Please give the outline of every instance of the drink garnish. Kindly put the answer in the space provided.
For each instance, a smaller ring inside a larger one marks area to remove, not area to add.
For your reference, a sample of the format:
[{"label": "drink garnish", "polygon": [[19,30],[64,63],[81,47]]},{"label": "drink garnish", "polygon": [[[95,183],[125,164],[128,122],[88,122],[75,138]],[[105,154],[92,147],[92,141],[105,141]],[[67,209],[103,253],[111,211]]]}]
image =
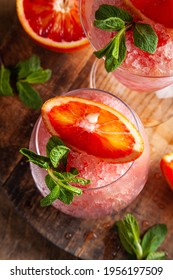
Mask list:
[{"label": "drink garnish", "polygon": [[[19,98],[24,105],[32,109],[40,109],[42,104],[42,100],[38,92],[34,89],[33,84],[38,84],[43,83],[49,80],[51,76],[51,69],[43,69],[40,64],[40,60],[38,56],[34,55],[28,59],[21,61],[14,66],[10,68],[6,68],[3,63],[1,63],[0,74],[0,96],[13,96],[14,92],[18,93]],[[13,84],[16,86],[13,89]]]},{"label": "drink garnish", "polygon": [[143,23],[134,21],[132,15],[127,11],[121,8],[112,5],[102,4],[98,9],[95,14],[94,26],[100,29],[110,32],[116,32],[116,33],[107,45],[103,48],[99,50],[94,52],[97,58],[105,57],[105,68],[107,72],[112,72],[121,65],[126,57],[127,50],[126,45],[126,32],[132,29],[134,41],[134,45],[142,50],[151,54],[153,54],[156,50],[158,42],[158,37],[155,31],[150,24]]},{"label": "drink garnish", "polygon": [[82,189],[75,186],[71,185],[71,183],[84,186],[90,183],[90,180],[78,177],[79,171],[75,168],[71,168],[69,172],[66,171],[67,157],[70,150],[57,136],[51,136],[46,146],[46,156],[39,155],[30,150],[26,148],[21,148],[20,153],[28,158],[29,162],[33,163],[37,165],[41,168],[46,169],[48,173],[45,178],[45,182],[50,192],[47,196],[41,199],[40,203],[42,207],[51,205],[54,201],[58,199],[62,202],[66,204],[70,204],[74,199],[74,195],[78,196],[82,194]]},{"label": "drink garnish", "polygon": [[120,240],[124,248],[129,254],[132,257],[134,257],[139,260],[145,259],[146,260],[160,260],[165,259],[166,255],[165,252],[161,251],[157,251],[157,250],[165,239],[167,232],[167,228],[165,224],[157,224],[149,228],[145,233],[141,239],[141,237],[139,224],[135,217],[131,214],[128,213],[124,218],[124,219],[117,221],[115,224],[117,228]]},{"label": "drink garnish", "polygon": [[142,137],[139,132],[131,121],[118,111],[111,107],[100,102],[98,102],[88,99],[75,96],[57,96],[46,101],[43,105],[41,110],[43,122],[51,135],[56,135],[63,140],[66,145],[76,151],[83,152],[108,162],[117,163],[124,163],[131,162],[140,157],[144,149],[144,145]]}]

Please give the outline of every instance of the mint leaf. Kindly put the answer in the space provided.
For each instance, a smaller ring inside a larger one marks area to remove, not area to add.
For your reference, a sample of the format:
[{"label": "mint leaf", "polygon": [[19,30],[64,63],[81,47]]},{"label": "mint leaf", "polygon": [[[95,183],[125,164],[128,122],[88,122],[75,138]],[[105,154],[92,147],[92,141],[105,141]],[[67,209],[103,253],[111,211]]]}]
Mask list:
[{"label": "mint leaf", "polygon": [[13,95],[13,91],[11,86],[10,83],[10,70],[6,69],[2,63],[0,70],[0,95],[8,96],[12,96]]},{"label": "mint leaf", "polygon": [[82,178],[76,177],[76,175],[71,174],[73,173],[67,172],[63,172],[62,174],[66,180],[67,182],[76,183],[77,183],[84,186],[90,183],[90,180],[89,180]]},{"label": "mint leaf", "polygon": [[42,100],[38,93],[33,89],[31,85],[27,83],[21,82],[18,81],[16,85],[19,93],[19,97],[21,101],[22,101],[24,105],[32,109],[40,109],[40,108],[42,104]]},{"label": "mint leaf", "polygon": [[47,157],[41,156],[33,152],[26,148],[21,148],[20,151],[21,154],[27,157],[29,161],[37,165],[42,168],[47,169],[48,169],[50,161]]},{"label": "mint leaf", "polygon": [[140,231],[138,223],[134,216],[130,214],[127,214],[124,219],[117,222],[116,224],[118,228],[118,231],[121,242],[123,246],[128,253],[132,255],[135,254],[139,260],[142,256],[142,249],[140,243]]},{"label": "mint leaf", "polygon": [[142,240],[142,242],[140,238],[140,230],[138,222],[132,214],[127,214],[124,219],[116,222],[116,225],[118,229],[118,233],[122,244],[124,248],[130,255],[134,256],[138,259],[145,259],[150,260],[165,259],[166,255],[165,252],[160,251],[156,252],[156,251],[161,244],[165,238],[167,232],[167,228],[166,225],[162,224],[158,224],[150,228],[145,234]]},{"label": "mint leaf", "polygon": [[156,50],[158,42],[158,38],[156,33],[152,27],[148,24],[140,23],[135,23],[133,31],[134,41],[135,46],[136,46],[142,50],[143,50],[149,53],[153,54]]},{"label": "mint leaf", "polygon": [[82,190],[81,189],[70,185],[66,179],[67,178],[63,175],[64,174],[56,171],[54,171],[53,174],[54,176],[53,177],[54,181],[59,183],[62,187],[71,192],[77,195],[81,195],[82,194]]},{"label": "mint leaf", "polygon": [[101,58],[106,55],[107,51],[108,53],[109,48],[112,48],[112,43],[113,45],[114,37],[106,46],[98,51],[96,51],[93,53],[97,56],[96,57],[100,59]]},{"label": "mint leaf", "polygon": [[149,254],[157,250],[161,244],[164,240],[167,233],[167,229],[166,225],[162,224],[157,224],[149,229],[145,234],[142,240],[142,243],[141,243],[143,251],[143,256],[145,257]]},{"label": "mint leaf", "polygon": [[105,68],[107,72],[111,72],[113,71],[121,65],[124,60],[126,56],[126,51],[127,51],[126,47],[125,38],[125,29],[122,29],[122,30],[118,32],[112,41],[110,46],[106,53],[105,66]]},{"label": "mint leaf", "polygon": [[165,260],[166,259],[166,255],[165,252],[161,251],[157,251],[159,252],[153,252],[149,253],[149,254],[146,259],[147,260]]},{"label": "mint leaf", "polygon": [[109,31],[113,32],[111,31],[118,31],[122,29],[125,25],[124,21],[119,18],[115,17],[111,17],[103,20],[95,20],[94,22],[94,26],[103,30]]},{"label": "mint leaf", "polygon": [[40,62],[40,60],[38,56],[34,55],[32,56],[28,59],[22,61],[17,64],[16,67],[18,74],[18,79],[20,80],[27,77],[27,76],[36,71],[40,69],[41,69]]},{"label": "mint leaf", "polygon": [[97,10],[95,14],[95,18],[98,20],[102,20],[113,17],[117,17],[121,19],[126,22],[132,22],[133,18],[126,10],[119,8],[115,6],[104,4],[102,6],[101,4],[98,10]]},{"label": "mint leaf", "polygon": [[61,139],[56,136],[52,135],[54,136],[51,136],[46,145],[46,153],[49,158],[50,156],[50,154],[51,150],[57,146],[65,146],[65,145]]},{"label": "mint leaf", "polygon": [[50,160],[54,168],[57,168],[61,160],[64,158],[66,159],[68,154],[70,150],[68,147],[60,145],[61,146],[57,146],[53,148],[50,152]]},{"label": "mint leaf", "polygon": [[48,206],[52,204],[59,196],[60,192],[60,188],[57,184],[53,189],[47,196],[42,199],[41,198],[40,205],[43,207]]},{"label": "mint leaf", "polygon": [[40,69],[38,70],[37,70],[28,75],[23,81],[31,84],[43,83],[49,80],[51,76],[51,72],[52,74],[51,70],[47,69],[47,70]]},{"label": "mint leaf", "polygon": [[56,185],[56,184],[50,175],[48,175],[50,174],[46,175],[45,180],[45,182],[50,191],[52,191]]},{"label": "mint leaf", "polygon": [[60,192],[59,197],[58,199],[64,203],[67,204],[71,204],[71,202],[72,202],[74,198],[74,194],[71,192],[65,189],[61,188]]},{"label": "mint leaf", "polygon": [[78,169],[76,168],[71,167],[70,169],[70,173],[74,175],[78,175],[79,173]]}]

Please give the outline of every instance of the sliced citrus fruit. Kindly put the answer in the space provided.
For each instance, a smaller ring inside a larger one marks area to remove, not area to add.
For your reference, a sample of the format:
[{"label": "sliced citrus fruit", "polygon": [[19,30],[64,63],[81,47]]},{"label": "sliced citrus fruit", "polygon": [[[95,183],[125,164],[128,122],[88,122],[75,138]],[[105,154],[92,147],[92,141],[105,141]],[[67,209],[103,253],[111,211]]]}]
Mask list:
[{"label": "sliced citrus fruit", "polygon": [[133,124],[123,115],[114,109],[104,104],[83,98],[68,96],[61,96],[50,99],[43,104],[42,109],[42,117],[45,125],[51,134],[59,136],[66,144],[68,146],[75,150],[82,151],[108,161],[111,162],[121,163],[133,161],[139,157],[143,152],[144,146],[141,136]]},{"label": "sliced citrus fruit", "polygon": [[162,173],[168,184],[171,189],[173,190],[173,153],[169,153],[169,154],[164,155],[161,160],[160,162],[160,166]]},{"label": "sliced citrus fruit", "polygon": [[135,9],[137,13],[140,11],[140,14],[142,18],[144,16],[154,21],[155,22],[163,24],[165,27],[169,28],[173,28],[173,1],[171,0],[165,0],[167,1],[159,0],[125,0],[125,1],[134,11]]},{"label": "sliced citrus fruit", "polygon": [[57,51],[67,52],[77,50],[89,44],[81,25],[80,20],[78,9],[78,0],[35,0],[36,1],[28,0],[16,0],[17,15],[23,27],[30,37],[43,46],[49,49]]}]

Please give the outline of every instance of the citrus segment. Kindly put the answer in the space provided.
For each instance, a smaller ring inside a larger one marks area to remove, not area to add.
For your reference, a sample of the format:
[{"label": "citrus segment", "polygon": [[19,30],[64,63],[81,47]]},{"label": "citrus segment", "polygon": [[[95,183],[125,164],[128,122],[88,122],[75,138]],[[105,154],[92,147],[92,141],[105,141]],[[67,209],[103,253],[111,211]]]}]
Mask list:
[{"label": "citrus segment", "polygon": [[159,0],[125,0],[127,4],[131,5],[132,8],[137,9],[139,10],[141,14],[154,21],[162,24],[166,27],[169,28],[173,28],[173,1],[171,0],[165,0],[167,1]]},{"label": "citrus segment", "polygon": [[81,151],[108,161],[120,163],[133,161],[142,154],[144,147],[143,141],[139,133],[133,124],[127,120],[127,118],[114,109],[104,104],[81,98],[69,96],[61,96],[47,100],[42,107],[42,117],[45,125],[51,134],[59,136],[67,145],[75,150]]},{"label": "citrus segment", "polygon": [[22,26],[25,30],[35,41],[43,46],[56,51],[61,51],[66,52],[75,50],[80,49],[85,46],[89,44],[88,40],[86,38],[80,22],[80,19],[78,9],[78,0],[52,0],[48,1],[42,0],[17,0],[16,3],[17,10],[17,14]]},{"label": "citrus segment", "polygon": [[173,153],[169,153],[169,154],[164,155],[161,160],[160,162],[160,166],[162,173],[168,184],[171,189],[173,190]]}]

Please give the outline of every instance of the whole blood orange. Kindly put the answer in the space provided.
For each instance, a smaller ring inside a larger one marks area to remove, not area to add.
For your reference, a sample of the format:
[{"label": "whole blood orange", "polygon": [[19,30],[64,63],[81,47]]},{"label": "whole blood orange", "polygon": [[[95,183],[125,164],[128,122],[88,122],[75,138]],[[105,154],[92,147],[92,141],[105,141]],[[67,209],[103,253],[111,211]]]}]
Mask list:
[{"label": "whole blood orange", "polygon": [[173,189],[173,153],[169,153],[169,154],[164,155],[161,160],[160,162],[160,166],[162,173],[168,184],[172,191]]},{"label": "whole blood orange", "polygon": [[132,9],[140,11],[141,15],[143,15],[148,18],[158,23],[160,23],[164,25],[165,27],[169,28],[173,28],[173,0],[129,0],[125,0],[126,3],[132,7]]},{"label": "whole blood orange", "polygon": [[31,38],[44,47],[53,50],[57,51],[68,52],[80,49],[85,46],[89,44],[88,40],[86,38],[80,22],[80,19],[78,9],[78,0],[33,0],[16,0],[17,14],[22,26]]},{"label": "whole blood orange", "polygon": [[123,115],[114,109],[104,104],[83,98],[68,96],[61,96],[50,99],[43,104],[42,109],[42,117],[45,125],[51,134],[59,136],[67,145],[75,150],[81,151],[108,161],[110,162],[123,163],[132,161],[136,159],[142,154],[144,147],[143,141],[138,131],[132,123]]}]

